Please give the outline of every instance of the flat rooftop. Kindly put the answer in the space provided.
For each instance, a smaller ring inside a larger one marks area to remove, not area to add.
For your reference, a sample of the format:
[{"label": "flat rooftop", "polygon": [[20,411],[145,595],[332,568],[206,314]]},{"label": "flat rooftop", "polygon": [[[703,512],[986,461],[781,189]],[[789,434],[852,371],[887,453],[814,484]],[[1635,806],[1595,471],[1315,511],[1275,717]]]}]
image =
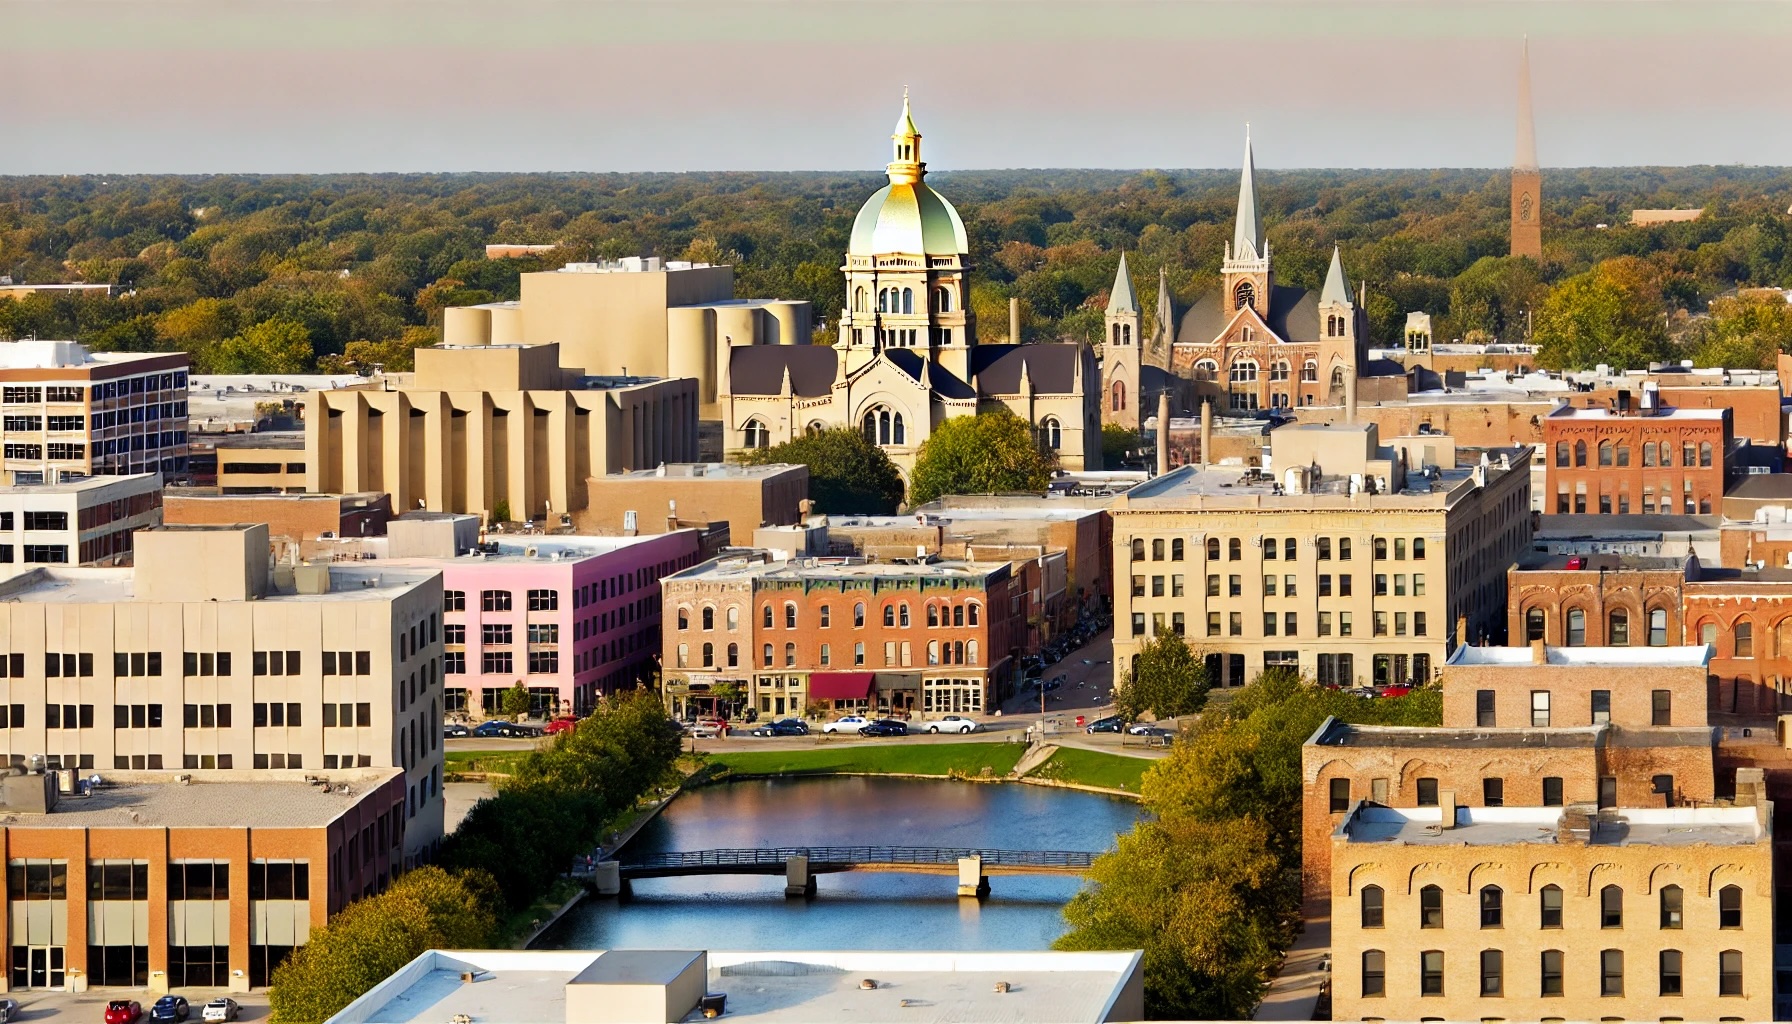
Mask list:
[{"label": "flat rooftop", "polygon": [[[1447,508],[1476,490],[1473,467],[1439,468],[1433,477],[1409,468],[1406,489],[1386,493],[1350,492],[1352,473],[1333,471],[1323,473],[1318,484],[1302,494],[1284,494],[1280,469],[1258,469],[1229,465],[1203,466],[1187,465],[1133,487],[1114,503],[1114,510],[1172,510],[1178,507],[1280,509],[1295,510],[1328,507]],[[1501,474],[1520,470],[1529,448],[1491,449],[1507,455],[1510,468],[1501,468],[1496,460],[1489,470],[1489,481]]]},{"label": "flat rooftop", "polygon": [[[70,567],[64,568],[38,568],[0,583],[0,600],[39,603],[81,604],[124,603],[137,600],[134,568]],[[434,578],[439,571],[424,565],[410,565],[403,562],[330,564],[331,587],[328,593],[312,594],[272,591],[256,600],[262,602],[350,602],[368,600],[389,600]],[[188,526],[163,526],[164,530],[204,528]]]},{"label": "flat rooftop", "polygon": [[1570,405],[1553,409],[1549,415],[1550,419],[1621,420],[1710,420],[1715,421],[1723,419],[1729,412],[1727,408],[1713,409],[1693,409],[1665,406],[1650,414],[1640,410],[1622,413],[1608,407],[1577,407]]},{"label": "flat rooftop", "polygon": [[1540,516],[1535,540],[1587,538],[1612,539],[1618,538],[1659,539],[1671,534],[1707,534],[1716,538],[1722,517],[1675,514],[1656,515],[1634,514],[1544,514]]},{"label": "flat rooftop", "polygon": [[[1545,663],[1551,667],[1606,667],[1705,668],[1713,653],[1708,645],[1687,646],[1589,647],[1545,647]],[[1486,647],[1462,645],[1452,652],[1445,664],[1453,666],[1495,666],[1528,667],[1536,664],[1532,647]]]},{"label": "flat rooftop", "polygon": [[[1583,555],[1546,553],[1531,551],[1520,554],[1516,571],[1525,572],[1580,572],[1685,572],[1689,567],[1689,558],[1683,557],[1635,555],[1619,553],[1600,553]],[[1570,566],[1570,561],[1577,561],[1578,565]]]},{"label": "flat rooftop", "polygon": [[740,556],[724,556],[674,574],[666,579],[702,579],[756,578],[768,580],[861,579],[885,578],[892,579],[932,578],[937,579],[982,580],[993,574],[1009,571],[1007,562],[975,562],[952,560],[919,563],[873,562],[860,558],[834,557],[803,558],[784,561],[759,561]]},{"label": "flat rooftop", "polygon": [[753,465],[719,462],[715,463],[685,463],[663,464],[655,468],[602,475],[590,478],[599,482],[622,482],[652,479],[691,481],[711,480],[732,481],[760,479],[803,467],[796,464],[775,464]]},{"label": "flat rooftop", "polygon": [[0,489],[0,498],[9,495],[39,496],[59,494],[79,494],[111,488],[138,490],[152,489],[161,485],[160,473],[140,473],[125,475],[63,477],[56,483],[36,483],[11,485]]},{"label": "flat rooftop", "polygon": [[195,446],[207,444],[219,450],[240,449],[274,449],[294,451],[302,451],[306,445],[306,433],[302,430],[292,431],[273,431],[194,434],[189,436]]},{"label": "flat rooftop", "polygon": [[[1380,843],[1423,846],[1557,845],[1563,809],[1543,807],[1456,807],[1454,828],[1442,828],[1440,808],[1393,808],[1363,805],[1341,822],[1332,837],[1354,843]],[[1607,808],[1595,819],[1586,845],[1607,846],[1646,845],[1654,846],[1749,845],[1769,840],[1754,807]]]},{"label": "flat rooftop", "polygon": [[[607,555],[646,543],[662,540],[675,531],[634,536],[485,534],[485,543],[497,545],[497,553],[477,552],[441,557],[409,557],[385,560],[376,559],[374,565],[463,566],[489,564],[511,565],[549,563],[571,563]],[[366,548],[377,552],[390,545],[390,538],[371,537],[358,540]]]},{"label": "flat rooftop", "polygon": [[[727,995],[725,1021],[938,1024],[949,1022],[1060,1024],[1141,1018],[1138,952],[1003,952],[709,951],[708,991]],[[475,1022],[502,1021],[512,1024],[567,1024],[565,987],[605,951],[428,951],[421,956],[330,1019],[329,1024],[438,1024],[463,1014]],[[478,972],[472,984],[461,981],[462,971]],[[876,989],[860,989],[864,977],[876,980]],[[1007,993],[995,992],[996,981],[1008,982]],[[703,1021],[695,1011],[682,1020]]]},{"label": "flat rooftop", "polygon": [[1469,747],[1508,749],[1554,748],[1559,749],[1590,749],[1598,746],[1602,735],[1608,731],[1606,726],[1535,728],[1455,728],[1355,725],[1328,718],[1307,741],[1307,745],[1324,746],[1381,748],[1436,748]]},{"label": "flat rooftop", "polygon": [[[105,781],[88,797],[63,795],[49,814],[31,814],[5,809],[10,818],[5,828],[310,828],[328,824],[353,806],[370,790],[403,773],[401,768],[309,772],[301,769],[240,771],[80,772],[81,777],[97,775]],[[307,776],[329,779],[329,787],[305,781]],[[176,781],[177,775],[192,779],[187,785]]]}]

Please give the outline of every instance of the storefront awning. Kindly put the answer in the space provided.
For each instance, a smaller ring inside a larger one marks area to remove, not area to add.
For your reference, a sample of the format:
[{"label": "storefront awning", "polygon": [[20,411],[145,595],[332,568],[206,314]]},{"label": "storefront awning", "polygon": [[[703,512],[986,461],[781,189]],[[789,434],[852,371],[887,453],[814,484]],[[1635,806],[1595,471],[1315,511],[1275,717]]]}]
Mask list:
[{"label": "storefront awning", "polygon": [[829,673],[812,673],[809,677],[808,699],[813,700],[858,700],[867,698],[872,688],[873,672],[833,672]]}]

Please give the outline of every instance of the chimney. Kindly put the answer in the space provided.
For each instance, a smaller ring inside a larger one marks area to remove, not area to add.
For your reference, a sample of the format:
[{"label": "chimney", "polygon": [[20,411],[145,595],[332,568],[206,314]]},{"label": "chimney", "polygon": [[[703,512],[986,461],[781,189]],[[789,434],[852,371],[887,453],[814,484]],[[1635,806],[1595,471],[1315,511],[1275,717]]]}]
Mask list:
[{"label": "chimney", "polygon": [[1456,793],[1452,790],[1439,792],[1439,801],[1441,820],[1440,824],[1443,829],[1452,829],[1456,827],[1457,811]]},{"label": "chimney", "polygon": [[1355,424],[1357,415],[1357,372],[1353,364],[1345,367],[1344,382],[1345,422],[1349,424]]},{"label": "chimney", "polygon": [[1020,301],[1018,297],[1011,297],[1009,305],[1009,317],[1010,321],[1009,334],[1009,343],[1014,344],[1021,344],[1021,330]]},{"label": "chimney", "polygon": [[1466,646],[1468,643],[1468,625],[1466,616],[1459,616],[1456,622],[1455,637],[1456,646]]},{"label": "chimney", "polygon": [[1212,406],[1210,401],[1202,399],[1201,404],[1200,439],[1200,463],[1202,467],[1211,465],[1210,453],[1212,430]]},{"label": "chimney", "polygon": [[1158,406],[1156,451],[1156,471],[1159,476],[1166,474],[1169,470],[1170,408],[1169,394],[1167,390],[1160,392]]},{"label": "chimney", "polygon": [[1562,845],[1586,845],[1591,838],[1594,818],[1596,812],[1593,805],[1584,803],[1569,804],[1563,811],[1557,825],[1557,844]]},{"label": "chimney", "polygon": [[1540,666],[1547,664],[1547,652],[1545,641],[1541,639],[1531,641],[1530,645],[1532,660],[1532,664]]},{"label": "chimney", "polygon": [[1617,394],[1617,407],[1620,415],[1630,415],[1632,408],[1632,392],[1628,389],[1622,389]]}]

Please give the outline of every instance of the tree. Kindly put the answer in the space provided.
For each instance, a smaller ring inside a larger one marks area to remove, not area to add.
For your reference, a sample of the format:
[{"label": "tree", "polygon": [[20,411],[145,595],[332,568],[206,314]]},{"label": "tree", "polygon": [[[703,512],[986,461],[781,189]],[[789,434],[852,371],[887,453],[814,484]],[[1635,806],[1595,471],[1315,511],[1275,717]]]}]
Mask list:
[{"label": "tree", "polygon": [[1528,258],[1486,256],[1478,260],[1456,278],[1449,286],[1448,315],[1440,326],[1444,332],[1439,341],[1467,337],[1471,331],[1480,331],[1491,340],[1506,343],[1523,343],[1527,337],[1527,311],[1532,310],[1546,290],[1540,281],[1536,264]]},{"label": "tree", "polygon": [[1107,423],[1102,427],[1102,442],[1103,468],[1109,470],[1119,470],[1125,468],[1125,461],[1129,452],[1136,452],[1142,444],[1141,434],[1137,431],[1117,424]]},{"label": "tree", "polygon": [[306,372],[311,366],[313,355],[310,334],[303,324],[283,319],[269,319],[258,323],[218,344],[215,351],[213,372],[232,374],[292,374]]},{"label": "tree", "polygon": [[[806,434],[779,445],[745,452],[741,460],[751,465],[800,464],[809,467],[809,493],[817,512],[831,514],[889,514],[895,512],[903,498],[903,485],[899,471],[883,450],[866,439],[859,431],[846,427]],[[734,538],[734,543],[747,543],[750,538]]]},{"label": "tree", "polygon": [[1552,290],[1535,315],[1534,336],[1540,365],[1555,369],[1585,369],[1604,363],[1619,369],[1642,369],[1671,355],[1659,282],[1649,265],[1632,257],[1607,261],[1589,272],[1570,278]]},{"label": "tree", "polygon": [[1792,352],[1792,307],[1776,292],[1768,295],[1718,298],[1710,303],[1710,320],[1700,321],[1700,328],[1690,342],[1691,356],[1699,366],[1710,367],[1772,369],[1780,352]]},{"label": "tree", "polygon": [[512,687],[503,691],[500,703],[501,712],[514,720],[518,720],[530,712],[532,700],[530,692],[519,679]]},{"label": "tree", "polygon": [[1004,408],[995,411],[951,418],[936,427],[920,449],[910,481],[910,504],[921,505],[947,494],[980,494],[1045,490],[1057,465],[1056,456],[1040,444],[1031,425]]},{"label": "tree", "polygon": [[1114,692],[1114,707],[1117,714],[1130,721],[1149,711],[1160,720],[1195,713],[1205,705],[1210,685],[1206,668],[1180,636],[1165,633],[1153,637],[1140,647],[1133,660],[1132,678]]}]

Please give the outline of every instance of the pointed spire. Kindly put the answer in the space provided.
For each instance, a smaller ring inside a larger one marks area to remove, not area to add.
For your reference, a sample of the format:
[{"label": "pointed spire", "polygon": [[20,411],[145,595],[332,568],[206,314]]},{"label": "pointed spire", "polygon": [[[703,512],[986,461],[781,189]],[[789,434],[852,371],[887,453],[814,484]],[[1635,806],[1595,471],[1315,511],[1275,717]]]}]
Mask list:
[{"label": "pointed spire", "polygon": [[1514,170],[1538,170],[1533,118],[1527,35],[1523,45],[1518,86],[1517,128]]},{"label": "pointed spire", "polygon": [[905,85],[902,112],[892,136],[892,161],[887,165],[886,172],[891,184],[913,184],[925,176],[925,166],[921,159],[920,134],[912,118],[907,87]]},{"label": "pointed spire", "polygon": [[912,118],[908,87],[904,86],[904,90],[902,111],[893,136],[898,138],[918,136],[920,134]]},{"label": "pointed spire", "polygon": [[1106,309],[1107,314],[1131,314],[1140,312],[1136,291],[1128,268],[1124,251],[1122,251],[1115,280]]},{"label": "pointed spire", "polygon": [[1261,227],[1254,187],[1254,162],[1248,123],[1247,126],[1244,157],[1241,176],[1237,209],[1235,232],[1231,247],[1231,258],[1235,260],[1255,260],[1265,257]]},{"label": "pointed spire", "polygon": [[1156,321],[1153,337],[1152,347],[1154,354],[1167,353],[1173,340],[1174,325],[1173,300],[1167,278],[1167,269],[1160,266],[1160,272],[1158,289]]},{"label": "pointed spire", "polygon": [[788,364],[784,368],[779,392],[781,396],[788,397],[794,395],[794,389]]},{"label": "pointed spire", "polygon": [[1351,305],[1351,288],[1341,264],[1341,255],[1339,247],[1335,244],[1331,261],[1321,294],[1320,304]]},{"label": "pointed spire", "polygon": [[1033,387],[1028,361],[1023,357],[1019,376],[1018,393],[1025,395],[1033,394]]}]

